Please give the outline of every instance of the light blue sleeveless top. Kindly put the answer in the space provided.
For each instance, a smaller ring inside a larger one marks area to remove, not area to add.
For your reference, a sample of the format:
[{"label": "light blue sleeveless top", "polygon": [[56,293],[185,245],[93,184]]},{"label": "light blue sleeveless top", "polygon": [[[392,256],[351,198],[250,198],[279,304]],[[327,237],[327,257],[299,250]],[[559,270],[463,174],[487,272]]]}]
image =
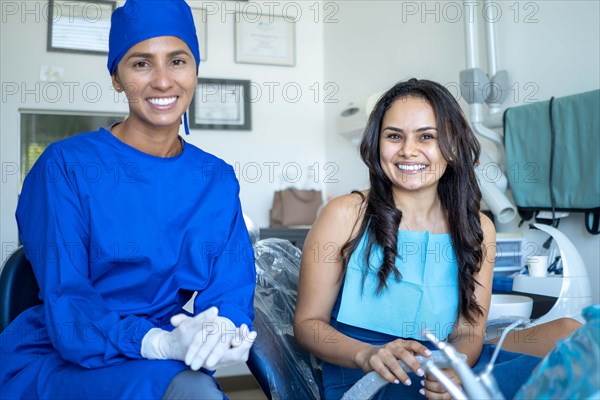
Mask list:
[{"label": "light blue sleeveless top", "polygon": [[423,340],[422,332],[426,328],[435,333],[438,338],[446,338],[452,330],[458,314],[458,267],[451,239],[449,234],[432,234],[420,231],[398,231],[398,241],[396,266],[402,277],[399,281],[391,273],[387,280],[387,287],[379,294],[375,293],[378,286],[377,272],[383,259],[383,249],[379,246],[374,244],[370,258],[370,268],[363,283],[367,237],[366,232],[350,258],[342,290],[332,314],[333,318],[344,324],[399,337]]}]

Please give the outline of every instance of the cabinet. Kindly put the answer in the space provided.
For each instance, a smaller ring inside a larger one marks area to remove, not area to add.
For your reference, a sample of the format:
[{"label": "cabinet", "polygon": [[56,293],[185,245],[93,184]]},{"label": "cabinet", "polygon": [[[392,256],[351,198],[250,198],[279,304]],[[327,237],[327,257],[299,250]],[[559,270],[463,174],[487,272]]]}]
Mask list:
[{"label": "cabinet", "polygon": [[496,242],[496,256],[494,268],[494,275],[503,276],[510,275],[520,270],[525,265],[524,262],[523,247],[524,237],[498,236]]},{"label": "cabinet", "polygon": [[512,235],[498,234],[496,240],[496,255],[494,269],[494,273],[492,289],[494,293],[506,293],[512,291],[513,281],[513,275],[522,269],[524,265],[524,237]]},{"label": "cabinet", "polygon": [[260,228],[260,239],[275,238],[283,239],[288,240],[295,246],[302,250],[305,240],[310,228]]}]

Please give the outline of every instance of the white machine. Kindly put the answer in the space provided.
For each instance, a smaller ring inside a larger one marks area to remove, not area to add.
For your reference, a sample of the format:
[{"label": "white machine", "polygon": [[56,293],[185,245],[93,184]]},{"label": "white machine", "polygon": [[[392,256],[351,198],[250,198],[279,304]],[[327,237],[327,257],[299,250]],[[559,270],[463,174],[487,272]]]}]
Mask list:
[{"label": "white machine", "polygon": [[365,129],[369,116],[382,93],[375,93],[368,96],[364,97],[352,102],[344,109],[340,113],[337,119],[339,133],[354,144],[357,145],[359,144]]},{"label": "white machine", "polygon": [[572,242],[561,232],[556,228],[535,222],[534,227],[551,235],[556,242],[560,252],[563,270],[563,276],[551,276],[540,278],[523,275],[516,275],[513,284],[513,291],[557,297],[557,300],[549,312],[533,321],[537,325],[564,317],[569,317],[584,323],[581,313],[582,309],[592,304],[591,288],[587,271],[582,258]]}]

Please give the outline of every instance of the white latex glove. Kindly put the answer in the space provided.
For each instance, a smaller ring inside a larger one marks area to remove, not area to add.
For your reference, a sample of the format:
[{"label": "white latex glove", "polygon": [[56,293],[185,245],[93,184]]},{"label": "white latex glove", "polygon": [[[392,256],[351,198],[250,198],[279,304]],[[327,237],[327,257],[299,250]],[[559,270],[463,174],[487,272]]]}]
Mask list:
[{"label": "white latex glove", "polygon": [[190,346],[197,338],[198,334],[212,328],[218,315],[218,311],[216,307],[212,307],[191,318],[184,314],[177,314],[171,318],[171,322],[175,329],[171,332],[158,328],[154,328],[147,332],[142,341],[141,348],[141,356],[147,359],[172,359],[185,361],[188,350]]},{"label": "white latex glove", "polygon": [[196,334],[187,351],[185,358],[185,363],[193,370],[198,370],[205,365],[208,358],[212,356],[211,360],[219,360],[226,350],[231,348],[233,339],[235,338],[237,329],[231,320],[225,317],[217,316],[212,323],[205,325],[203,329]]},{"label": "white latex glove", "polygon": [[231,343],[231,347],[221,354],[220,355],[213,352],[207,359],[204,365],[205,369],[214,370],[248,361],[249,351],[253,343],[257,336],[257,332],[255,331],[250,332],[248,327],[246,324],[242,324],[242,326],[236,330],[235,336]]}]

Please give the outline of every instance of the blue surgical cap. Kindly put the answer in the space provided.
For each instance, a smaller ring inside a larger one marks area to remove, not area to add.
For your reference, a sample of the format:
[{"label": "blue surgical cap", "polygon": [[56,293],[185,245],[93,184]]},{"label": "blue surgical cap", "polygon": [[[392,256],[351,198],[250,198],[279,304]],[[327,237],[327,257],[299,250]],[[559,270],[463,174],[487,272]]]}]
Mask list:
[{"label": "blue surgical cap", "polygon": [[118,8],[112,13],[109,41],[109,50],[107,67],[111,75],[113,75],[120,61],[130,48],[138,43],[151,38],[162,36],[174,36],[179,38],[187,44],[193,54],[198,69],[200,62],[200,56],[198,40],[191,10],[187,3],[183,0],[127,0],[124,6]]}]

